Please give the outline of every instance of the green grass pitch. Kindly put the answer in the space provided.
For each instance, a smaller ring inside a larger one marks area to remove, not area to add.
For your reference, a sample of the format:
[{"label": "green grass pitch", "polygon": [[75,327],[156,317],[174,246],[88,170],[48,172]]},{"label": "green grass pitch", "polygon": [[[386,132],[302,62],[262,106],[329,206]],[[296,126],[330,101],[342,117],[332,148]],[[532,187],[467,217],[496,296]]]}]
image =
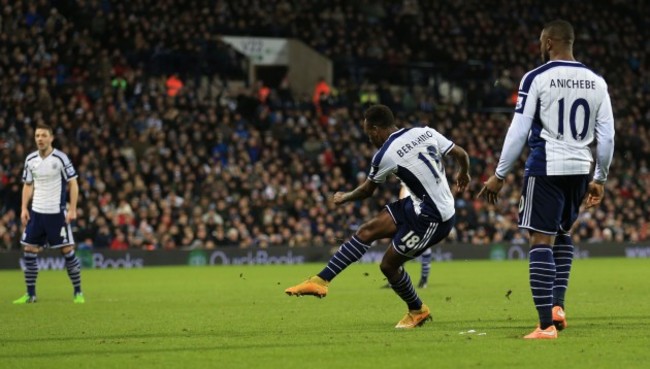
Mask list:
[{"label": "green grass pitch", "polygon": [[[15,306],[10,302],[23,293],[23,275],[18,271],[0,271],[0,368],[28,368],[329,368],[648,368],[650,359],[650,261],[638,259],[591,259],[575,261],[567,301],[568,327],[556,341],[526,341],[520,338],[536,325],[536,314],[528,287],[526,261],[433,263],[429,287],[419,291],[424,301],[431,307],[434,320],[417,329],[400,332],[393,327],[406,311],[405,306],[391,290],[379,288],[385,283],[376,264],[353,265],[334,281],[326,299],[287,297],[282,290],[321,270],[323,265],[275,266],[179,267],[120,270],[84,270],[82,280],[87,302],[83,305],[73,305],[70,284],[64,271],[43,271],[38,276],[38,304]],[[419,276],[419,263],[411,262],[407,267],[416,283]]]}]

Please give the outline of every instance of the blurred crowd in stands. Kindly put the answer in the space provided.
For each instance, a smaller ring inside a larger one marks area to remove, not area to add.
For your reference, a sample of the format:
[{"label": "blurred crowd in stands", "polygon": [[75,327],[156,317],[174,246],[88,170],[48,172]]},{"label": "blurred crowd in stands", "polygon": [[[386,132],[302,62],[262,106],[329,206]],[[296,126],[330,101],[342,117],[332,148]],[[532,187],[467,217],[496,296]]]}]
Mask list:
[{"label": "blurred crowd in stands", "polygon": [[[525,0],[427,2],[414,0],[392,1],[233,0],[229,1],[131,0],[127,2],[102,0],[0,0],[0,250],[20,248],[21,175],[26,154],[34,150],[33,128],[38,121],[55,127],[55,146],[68,154],[79,172],[80,202],[74,232],[79,247],[117,249],[169,249],[337,245],[382,206],[398,197],[399,181],[388,182],[371,199],[337,208],[328,203],[328,196],[336,190],[350,190],[364,180],[374,151],[361,129],[362,112],[371,102],[391,106],[403,126],[431,125],[467,150],[471,157],[472,185],[456,201],[458,223],[448,242],[480,244],[528,242],[516,225],[523,163],[508,177],[498,208],[474,199],[484,180],[493,173],[512,112],[512,97],[524,72],[540,64],[538,40],[543,23],[559,17],[571,21],[576,29],[575,57],[607,79],[616,117],[616,150],[604,203],[597,209],[582,212],[572,233],[577,242],[648,241],[650,173],[650,80],[648,70],[650,10],[644,1],[610,1],[604,6],[581,1],[545,1],[541,6]],[[293,93],[287,83],[259,88],[262,82],[245,84],[246,60],[219,39],[224,34],[299,38],[335,62],[335,83],[318,86],[315,97]],[[455,166],[449,161],[446,174],[452,182]]]}]

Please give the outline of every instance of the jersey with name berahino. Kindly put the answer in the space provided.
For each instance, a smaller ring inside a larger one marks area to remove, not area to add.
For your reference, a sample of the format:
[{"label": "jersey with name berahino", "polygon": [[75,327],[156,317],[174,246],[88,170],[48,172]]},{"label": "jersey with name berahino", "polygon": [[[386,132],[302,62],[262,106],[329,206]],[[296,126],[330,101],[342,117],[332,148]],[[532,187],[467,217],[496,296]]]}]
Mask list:
[{"label": "jersey with name berahino", "polygon": [[416,214],[425,214],[433,220],[440,223],[448,220],[455,214],[453,197],[446,178],[442,158],[455,146],[452,142],[435,130],[429,127],[419,127],[408,129],[401,129],[391,134],[387,140],[373,157],[368,179],[376,183],[383,183],[390,174],[396,175],[408,189],[414,204]]}]

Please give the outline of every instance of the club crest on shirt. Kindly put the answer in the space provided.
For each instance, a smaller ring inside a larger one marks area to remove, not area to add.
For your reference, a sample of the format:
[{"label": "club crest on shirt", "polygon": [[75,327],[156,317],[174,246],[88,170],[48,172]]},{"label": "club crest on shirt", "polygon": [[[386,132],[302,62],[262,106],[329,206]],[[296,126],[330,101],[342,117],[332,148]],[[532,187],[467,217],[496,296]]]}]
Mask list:
[{"label": "club crest on shirt", "polygon": [[54,170],[58,169],[58,166],[56,162],[52,164],[52,169]]}]

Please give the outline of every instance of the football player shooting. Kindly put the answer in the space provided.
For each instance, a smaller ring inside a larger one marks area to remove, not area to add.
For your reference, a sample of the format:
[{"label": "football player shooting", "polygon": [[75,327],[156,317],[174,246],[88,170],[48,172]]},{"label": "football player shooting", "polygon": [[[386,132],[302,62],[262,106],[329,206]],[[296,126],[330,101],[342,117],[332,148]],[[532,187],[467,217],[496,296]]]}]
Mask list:
[{"label": "football player shooting", "polygon": [[[25,161],[23,176],[23,185],[21,220],[25,229],[21,239],[24,252],[23,258],[25,281],[27,288],[27,293],[12,303],[17,304],[36,303],[36,281],[38,274],[37,254],[44,248],[59,249],[64,257],[68,275],[73,285],[73,303],[84,303],[85,299],[81,290],[81,278],[80,274],[81,264],[74,251],[74,240],[70,225],[71,220],[76,219],[76,211],[78,196],[77,174],[69,158],[62,152],[52,147],[52,143],[54,139],[52,128],[43,124],[37,124],[35,131],[35,140],[38,150],[28,155]],[[66,184],[70,185],[70,205],[66,213],[65,198]],[[28,209],[30,200],[32,200],[32,210]]]},{"label": "football player shooting", "polygon": [[365,182],[351,192],[336,192],[331,200],[337,205],[370,197],[376,189],[390,174],[394,174],[409,188],[410,196],[390,204],[372,219],[364,223],[350,240],[343,243],[324,269],[317,275],[302,283],[284,290],[289,295],[312,295],[323,297],[328,293],[328,284],[348,266],[362,257],[375,240],[392,237],[392,242],[384,254],[380,267],[392,288],[408,307],[408,312],[395,328],[413,328],[421,325],[430,318],[429,308],[422,302],[415,290],[408,274],[403,267],[404,263],[419,256],[428,248],[444,239],[455,225],[454,199],[445,176],[441,158],[449,153],[458,161],[460,169],[456,177],[458,192],[464,191],[470,181],[469,170],[469,158],[466,152],[433,129],[428,127],[397,129],[392,112],[387,106],[377,105],[369,108],[364,114],[363,128],[373,145],[379,149],[373,158],[369,175]]},{"label": "football player shooting", "polygon": [[[605,80],[574,59],[573,52],[574,33],[572,25],[565,21],[557,20],[545,25],[540,37],[540,46],[543,65],[527,73],[521,81],[518,100],[511,126],[508,130],[495,174],[488,179],[478,195],[495,205],[504,180],[518,158],[526,141],[531,149],[526,163],[519,215],[519,227],[530,231],[529,273],[531,290],[539,318],[539,326],[524,339],[556,339],[557,331],[565,328],[567,324],[564,308],[564,299],[572,263],[574,246],[569,232],[578,215],[579,207],[584,198],[587,208],[598,205],[602,200],[614,148],[614,121],[610,99]],[[593,180],[588,180],[593,159],[589,146],[595,138],[597,145],[597,154]]]}]

